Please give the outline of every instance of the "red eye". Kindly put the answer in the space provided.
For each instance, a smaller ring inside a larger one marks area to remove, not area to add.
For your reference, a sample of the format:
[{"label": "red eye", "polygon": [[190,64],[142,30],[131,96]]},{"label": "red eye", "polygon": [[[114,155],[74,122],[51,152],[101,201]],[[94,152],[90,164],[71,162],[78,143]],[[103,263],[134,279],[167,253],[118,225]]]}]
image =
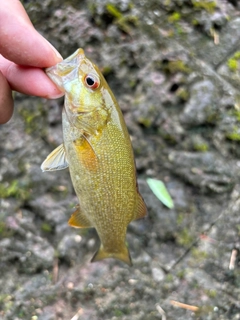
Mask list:
[{"label": "red eye", "polygon": [[84,81],[85,81],[85,85],[89,88],[93,89],[97,89],[99,87],[100,83],[99,79],[96,75],[92,74],[88,74],[87,76],[86,74]]}]

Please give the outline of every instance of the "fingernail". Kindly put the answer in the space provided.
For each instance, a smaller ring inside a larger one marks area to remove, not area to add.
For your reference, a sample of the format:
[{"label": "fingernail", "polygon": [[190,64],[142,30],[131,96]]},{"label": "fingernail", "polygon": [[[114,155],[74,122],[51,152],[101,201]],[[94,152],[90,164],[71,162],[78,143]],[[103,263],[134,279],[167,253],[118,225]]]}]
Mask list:
[{"label": "fingernail", "polygon": [[45,97],[48,99],[57,99],[63,96],[64,96],[64,92],[63,92],[59,94],[52,94]]},{"label": "fingernail", "polygon": [[63,60],[63,57],[61,55],[51,43],[50,44],[58,59],[61,61]]},{"label": "fingernail", "polygon": [[48,40],[44,38],[51,47],[59,61],[59,62],[63,60],[63,58],[59,52],[57,50]]},{"label": "fingernail", "polygon": [[61,61],[63,60],[63,58],[60,53],[55,49],[57,48],[55,48],[51,45],[58,59]]}]

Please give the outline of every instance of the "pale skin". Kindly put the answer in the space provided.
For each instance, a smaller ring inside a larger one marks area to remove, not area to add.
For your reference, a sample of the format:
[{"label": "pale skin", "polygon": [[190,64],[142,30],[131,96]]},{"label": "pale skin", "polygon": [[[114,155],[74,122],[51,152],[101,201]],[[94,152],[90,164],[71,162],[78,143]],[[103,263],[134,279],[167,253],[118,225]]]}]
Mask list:
[{"label": "pale skin", "polygon": [[11,118],[13,111],[13,105],[12,90],[20,92],[29,95],[37,96],[52,99],[62,96],[63,94],[48,77],[45,73],[43,69],[54,65],[62,60],[61,56],[51,44],[35,30],[25,10],[19,0],[0,0],[0,124],[6,123]]}]

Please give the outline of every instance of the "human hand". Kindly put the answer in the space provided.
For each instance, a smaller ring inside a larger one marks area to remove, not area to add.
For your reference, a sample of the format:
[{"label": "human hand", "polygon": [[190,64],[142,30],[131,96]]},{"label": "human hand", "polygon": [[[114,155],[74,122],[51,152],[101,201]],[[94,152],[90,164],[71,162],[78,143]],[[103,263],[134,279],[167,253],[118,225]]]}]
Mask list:
[{"label": "human hand", "polygon": [[48,77],[42,69],[54,65],[63,59],[52,45],[35,30],[25,10],[19,0],[0,0],[0,123],[5,123],[11,118],[13,111],[13,102],[11,90],[14,90],[29,95],[33,95],[53,99],[62,96],[63,94]]}]

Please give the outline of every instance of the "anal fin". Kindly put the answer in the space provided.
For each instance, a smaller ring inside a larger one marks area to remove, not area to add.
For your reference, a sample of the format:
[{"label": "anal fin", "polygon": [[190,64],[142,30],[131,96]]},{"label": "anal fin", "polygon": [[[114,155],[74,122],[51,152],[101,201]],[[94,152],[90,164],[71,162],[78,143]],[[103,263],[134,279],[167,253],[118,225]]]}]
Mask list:
[{"label": "anal fin", "polygon": [[147,215],[147,208],[145,203],[142,197],[138,192],[137,194],[136,205],[135,216],[133,220],[135,220],[143,218]]},{"label": "anal fin", "polygon": [[68,223],[70,226],[78,228],[88,228],[93,227],[92,223],[90,221],[86,216],[87,215],[83,214],[81,210],[79,205],[77,205],[77,209],[74,211],[69,220]]}]

